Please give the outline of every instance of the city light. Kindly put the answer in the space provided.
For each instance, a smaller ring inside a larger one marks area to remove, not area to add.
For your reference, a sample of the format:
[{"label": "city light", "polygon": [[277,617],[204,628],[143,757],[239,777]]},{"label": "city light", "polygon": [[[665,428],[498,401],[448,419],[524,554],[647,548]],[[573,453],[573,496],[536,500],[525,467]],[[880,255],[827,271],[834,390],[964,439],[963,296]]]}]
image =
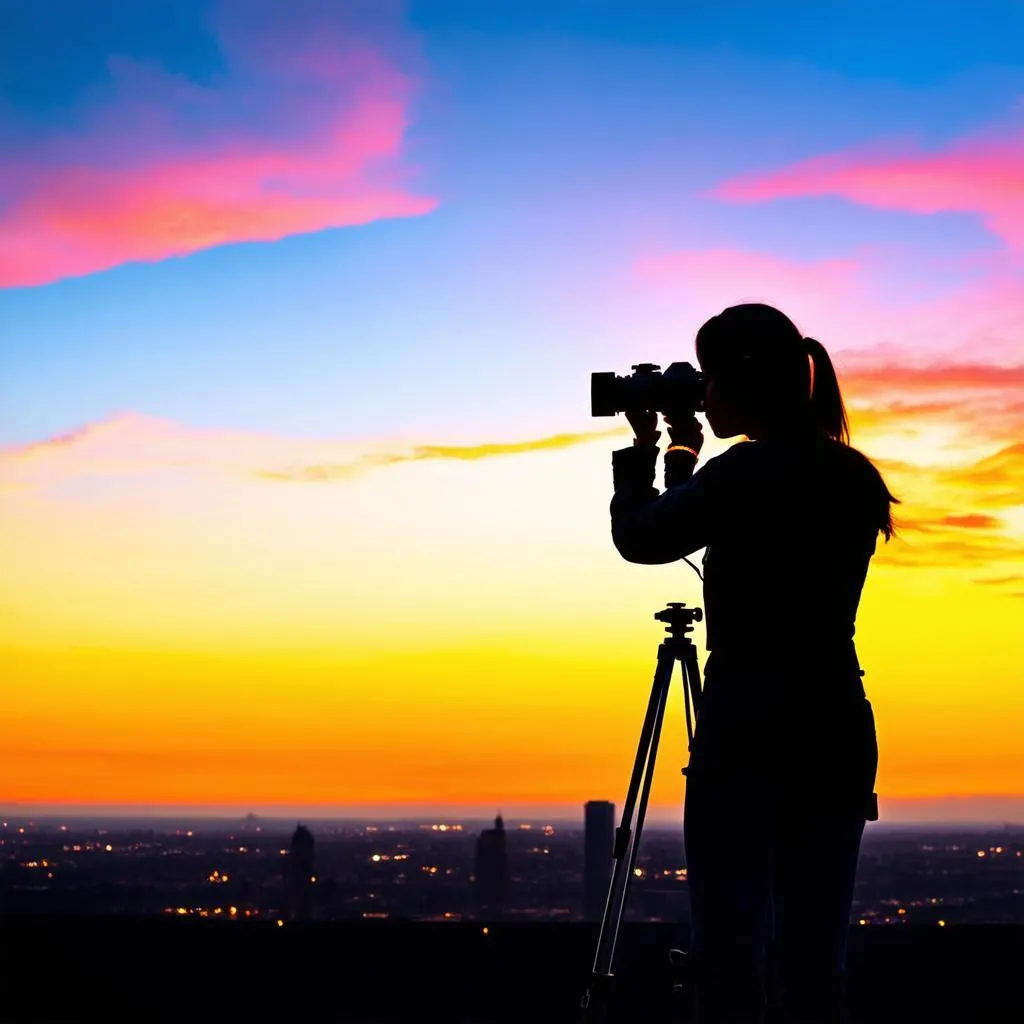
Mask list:
[{"label": "city light", "polygon": [[[452,823],[429,821],[399,826],[379,826],[389,845],[375,850],[377,836],[366,836],[364,826],[341,826],[325,834],[349,838],[355,862],[381,868],[368,875],[339,876],[330,853],[300,868],[300,880],[309,888],[309,908],[289,905],[295,891],[283,886],[273,849],[241,848],[255,856],[231,860],[241,847],[226,832],[204,831],[185,847],[180,827],[144,838],[115,828],[101,838],[99,828],[77,833],[74,823],[54,838],[55,825],[35,843],[37,828],[26,822],[26,838],[7,838],[22,853],[9,861],[27,876],[35,870],[40,901],[103,887],[112,863],[125,864],[118,898],[141,908],[153,896],[153,882],[141,879],[142,858],[169,857],[160,864],[158,915],[289,922],[289,913],[327,919],[371,916],[445,922],[459,919],[453,906],[472,906],[478,881],[471,851],[479,840],[475,827],[459,835]],[[851,915],[853,925],[881,927],[912,923],[910,917],[935,926],[939,923],[930,910],[943,908],[945,927],[989,920],[994,907],[1012,892],[1012,872],[998,870],[1001,864],[1016,870],[1014,858],[1024,854],[1024,843],[1011,834],[967,833],[956,844],[945,837],[918,842],[914,851],[876,839],[882,858],[876,853],[860,867],[867,886],[856,896]],[[536,822],[523,833],[538,832],[544,841],[515,840],[519,822],[509,825],[508,876],[518,876],[500,913],[541,920],[581,920],[584,900],[570,896],[584,857],[580,830]],[[645,900],[640,915],[647,920],[665,919],[685,896],[687,869],[682,867],[678,837],[654,833],[645,849],[642,864],[627,865],[628,876],[642,887],[658,887],[649,910]],[[242,886],[248,908],[220,906],[216,895],[193,906],[195,888],[204,884]],[[902,887],[908,857],[916,858],[917,875],[930,878],[929,895]],[[965,863],[985,891],[957,889]],[[479,912],[475,924],[481,935],[493,933],[486,912]],[[208,866],[226,858],[232,871]],[[46,884],[60,868],[60,887]],[[533,878],[531,865],[543,858]]]},{"label": "city light", "polygon": [[946,925],[946,921],[940,919],[938,922],[938,926],[941,927],[945,927]]}]

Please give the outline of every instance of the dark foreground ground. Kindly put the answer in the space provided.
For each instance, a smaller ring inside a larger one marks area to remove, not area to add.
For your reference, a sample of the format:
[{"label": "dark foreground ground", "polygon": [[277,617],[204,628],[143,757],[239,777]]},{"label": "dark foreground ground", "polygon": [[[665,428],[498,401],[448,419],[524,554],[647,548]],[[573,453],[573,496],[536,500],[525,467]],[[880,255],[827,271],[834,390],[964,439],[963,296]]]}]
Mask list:
[{"label": "dark foreground ground", "polygon": [[[597,927],[569,924],[493,924],[485,936],[480,925],[382,922],[287,924],[186,919],[149,920],[36,918],[1,922],[0,942],[1,1020],[9,1022],[102,1020],[107,1022],[190,1021],[339,1021],[360,1024],[443,1020],[460,1024],[576,1022],[578,1001],[589,977]],[[854,927],[850,937],[851,1000],[855,1022],[1003,1022],[1024,1020],[1024,928],[1009,926],[913,927]],[[672,1000],[666,950],[680,938],[671,926],[637,925],[622,929],[616,961],[617,1000],[609,1021],[661,1023],[680,1019]]]}]

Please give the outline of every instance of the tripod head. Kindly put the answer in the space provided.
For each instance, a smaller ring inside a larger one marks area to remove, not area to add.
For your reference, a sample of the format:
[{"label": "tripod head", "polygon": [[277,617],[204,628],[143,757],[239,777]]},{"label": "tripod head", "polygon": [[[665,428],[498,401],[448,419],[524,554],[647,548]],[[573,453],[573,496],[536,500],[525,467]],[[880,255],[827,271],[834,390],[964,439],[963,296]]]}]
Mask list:
[{"label": "tripod head", "polygon": [[654,618],[666,624],[666,629],[670,636],[685,638],[693,630],[693,623],[702,621],[703,615],[701,608],[687,608],[684,602],[670,602],[666,608],[659,612],[655,613]]}]

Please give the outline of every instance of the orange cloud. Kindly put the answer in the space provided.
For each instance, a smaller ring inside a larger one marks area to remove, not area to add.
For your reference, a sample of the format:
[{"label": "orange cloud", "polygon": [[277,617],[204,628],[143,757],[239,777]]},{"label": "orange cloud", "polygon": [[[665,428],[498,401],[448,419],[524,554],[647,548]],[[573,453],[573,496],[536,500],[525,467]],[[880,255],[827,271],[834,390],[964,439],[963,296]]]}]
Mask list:
[{"label": "orange cloud", "polygon": [[989,529],[1001,527],[1003,521],[990,515],[978,514],[955,515],[950,514],[943,517],[940,521],[942,525],[974,529]]},{"label": "orange cloud", "polygon": [[977,214],[988,229],[1018,251],[1024,247],[1024,135],[1017,132],[1006,138],[973,138],[960,140],[945,148],[928,153],[905,145],[899,148],[881,146],[814,157],[780,170],[739,176],[716,187],[714,196],[735,201],[758,201],[790,197],[839,196],[870,206],[927,214],[954,212]]},{"label": "orange cloud", "polygon": [[951,483],[971,488],[983,503],[991,507],[1011,507],[1024,504],[1024,443],[1018,443],[1002,449],[973,465],[951,469],[944,475]]},{"label": "orange cloud", "polygon": [[940,424],[963,435],[1003,443],[1020,437],[1024,427],[1024,365],[1004,365],[976,362],[953,362],[940,358],[927,362],[874,361],[870,353],[840,353],[836,360],[841,387],[850,407],[851,419],[856,429],[874,432],[899,431],[910,433],[933,424]]},{"label": "orange cloud", "polygon": [[[360,34],[308,4],[289,8],[290,22],[220,19],[221,43],[228,69],[207,87],[119,57],[110,59],[111,88],[102,100],[76,112],[78,133],[5,148],[5,167],[0,173],[0,287],[30,286],[103,270],[131,261],[156,261],[229,243],[278,240],[287,236],[388,218],[421,215],[434,208],[435,200],[407,192],[400,162],[413,84],[385,54],[383,39],[362,42]],[[252,36],[252,24],[263,25],[262,32]],[[286,31],[286,48],[276,30]]]},{"label": "orange cloud", "polygon": [[[893,564],[969,568],[1016,569],[1024,557],[1024,539],[1019,514],[1024,508],[1024,444],[1009,445],[983,458],[960,465],[916,465],[895,460],[879,459],[875,462],[903,504],[896,509],[898,538],[877,551],[877,560]],[[981,583],[999,584],[1015,582],[1019,577],[1015,571],[977,581]]]}]

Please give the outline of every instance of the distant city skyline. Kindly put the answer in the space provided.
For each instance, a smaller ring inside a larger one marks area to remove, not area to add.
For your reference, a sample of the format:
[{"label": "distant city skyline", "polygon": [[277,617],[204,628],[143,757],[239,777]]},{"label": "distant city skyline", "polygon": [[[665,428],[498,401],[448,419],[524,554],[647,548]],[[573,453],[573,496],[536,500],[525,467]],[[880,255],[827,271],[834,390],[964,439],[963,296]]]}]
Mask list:
[{"label": "distant city skyline", "polygon": [[[205,918],[238,924],[280,921],[281,927],[307,919],[415,920],[444,922],[575,921],[600,919],[608,886],[587,884],[610,854],[609,819],[597,815],[589,832],[583,821],[499,827],[497,822],[392,824],[284,819],[184,820],[102,819],[24,824],[0,820],[0,899],[11,914],[141,915],[162,918]],[[1024,826],[963,827],[946,825],[932,828],[874,829],[868,831],[857,881],[853,926],[1023,922]],[[644,827],[626,908],[628,921],[686,921],[689,916],[688,872],[681,830],[652,826]]]},{"label": "distant city skyline", "polygon": [[[417,823],[493,823],[495,803],[478,805],[425,805],[327,806],[314,804],[222,806],[198,805],[101,805],[55,804],[22,805],[8,802],[0,806],[0,813],[13,818],[31,816],[47,821],[57,818],[148,818],[168,820],[184,816],[213,821],[241,820],[250,813],[267,820],[286,821],[294,820],[410,822]],[[1024,824],[1024,799],[973,797],[953,801],[948,799],[896,801],[881,799],[881,820],[868,823],[868,828],[876,830],[904,825],[981,824]],[[510,806],[503,816],[507,825],[555,823],[583,823],[582,805]],[[682,828],[682,807],[650,805],[645,827]]]}]

